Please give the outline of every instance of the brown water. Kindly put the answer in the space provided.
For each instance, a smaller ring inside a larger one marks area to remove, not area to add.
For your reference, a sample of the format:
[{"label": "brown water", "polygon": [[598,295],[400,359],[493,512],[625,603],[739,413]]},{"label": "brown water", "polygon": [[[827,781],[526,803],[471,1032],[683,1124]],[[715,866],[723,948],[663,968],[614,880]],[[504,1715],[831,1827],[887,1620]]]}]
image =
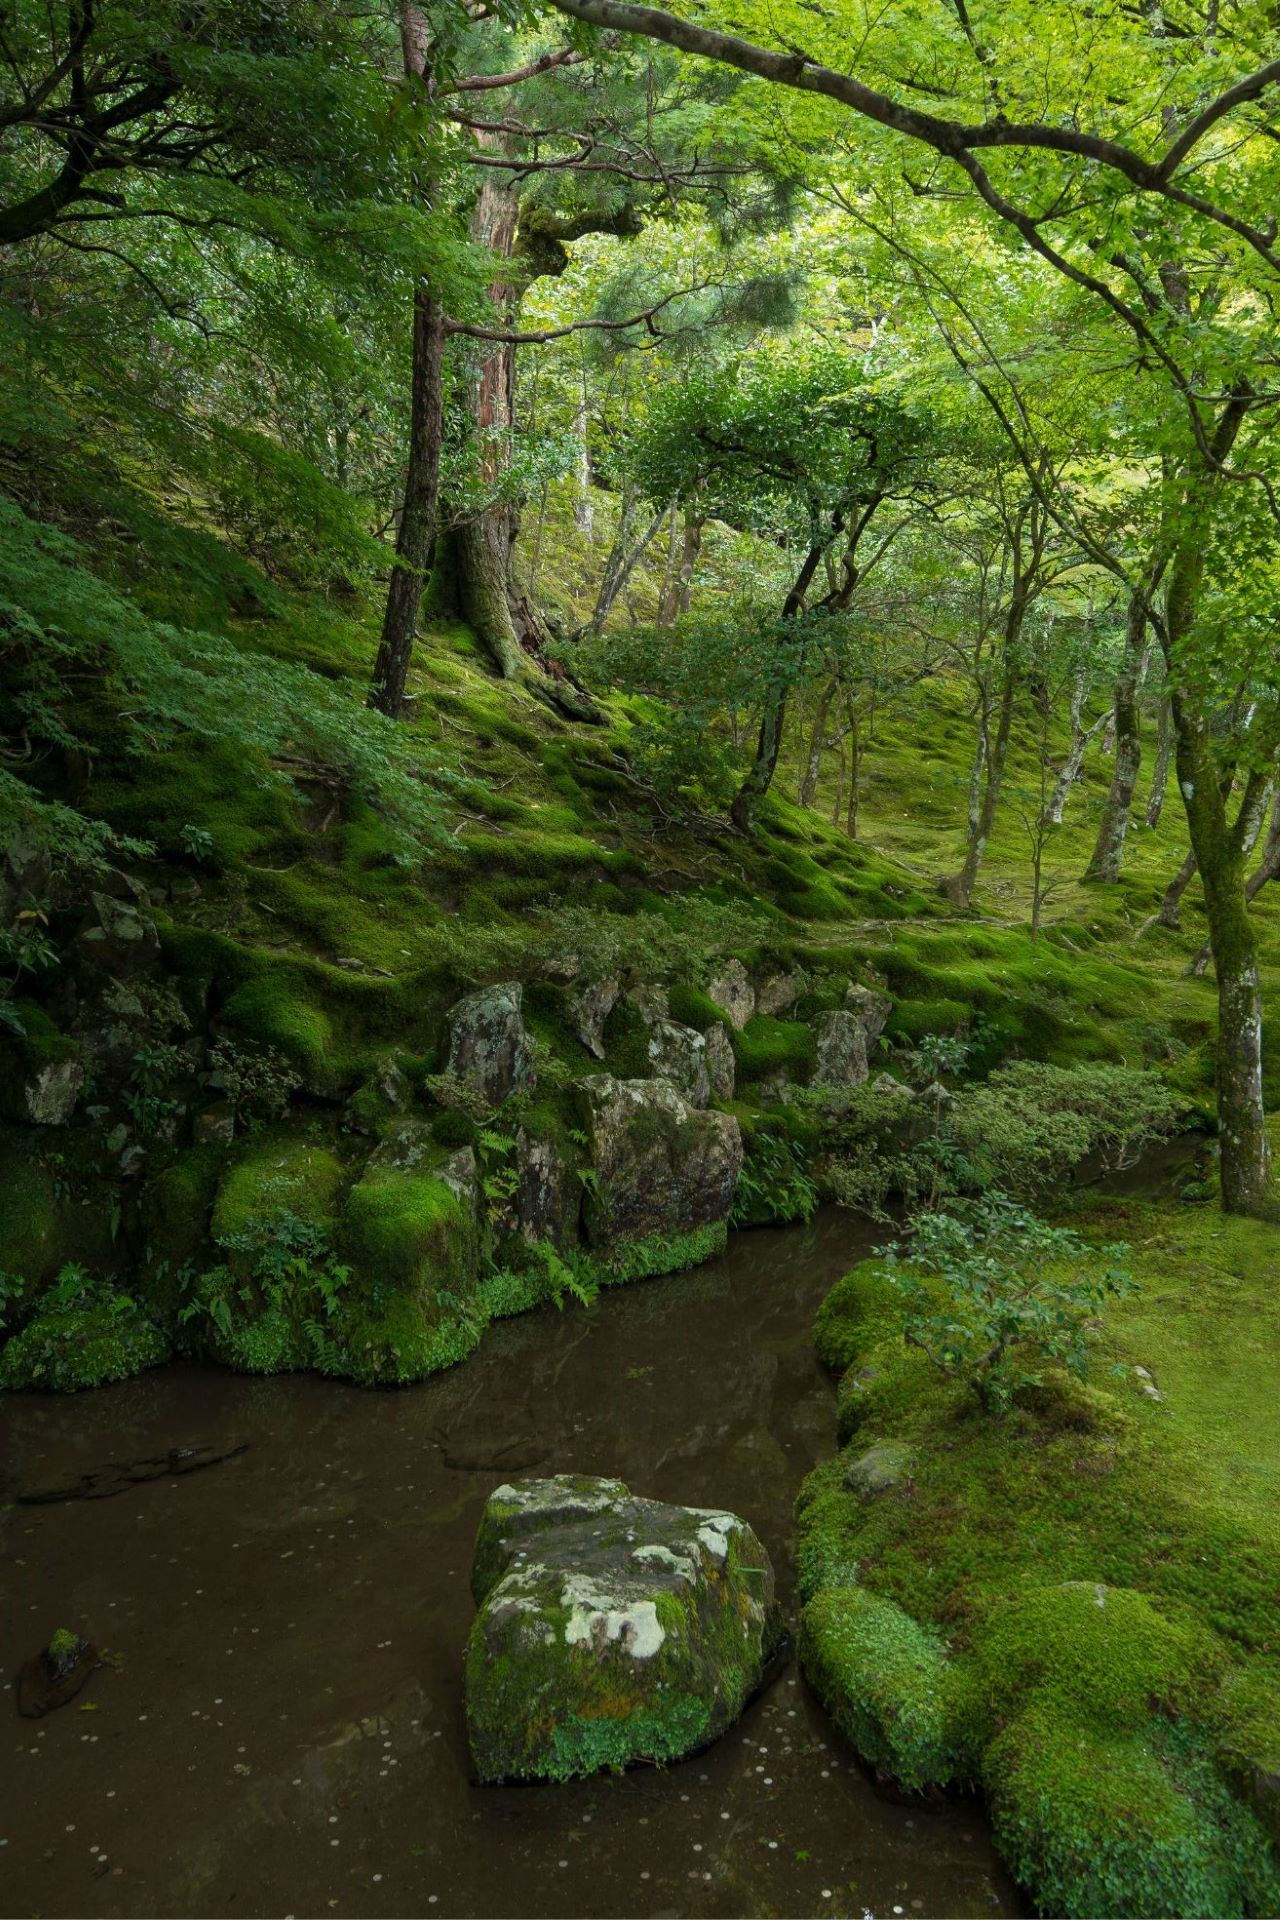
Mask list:
[{"label": "brown water", "polygon": [[977,1807],[898,1805],[876,1793],[790,1664],[720,1744],[683,1765],[558,1787],[478,1789],[469,1782],[460,1695],[460,1656],[471,1619],[469,1553],[486,1493],[515,1471],[566,1470],[621,1476],[639,1494],[738,1510],[770,1546],[787,1596],[791,1501],[804,1472],[834,1448],[833,1393],[810,1351],[811,1317],[828,1285],[866,1251],[871,1234],[848,1215],[830,1212],[806,1229],[737,1235],[727,1256],[695,1272],[608,1293],[593,1308],[539,1313],[496,1327],[471,1362],[417,1388],[378,1394],[304,1377],[263,1380],[177,1365],[86,1396],[13,1398],[1,1407],[0,1499],[179,1445],[251,1443],[239,1458],[187,1477],[159,1479],[111,1499],[8,1508],[0,1514],[0,1667],[7,1676],[64,1624],[118,1656],[75,1701],[38,1722],[18,1718],[9,1695],[0,1742],[0,1911],[7,1915],[990,1915],[1019,1911]]}]

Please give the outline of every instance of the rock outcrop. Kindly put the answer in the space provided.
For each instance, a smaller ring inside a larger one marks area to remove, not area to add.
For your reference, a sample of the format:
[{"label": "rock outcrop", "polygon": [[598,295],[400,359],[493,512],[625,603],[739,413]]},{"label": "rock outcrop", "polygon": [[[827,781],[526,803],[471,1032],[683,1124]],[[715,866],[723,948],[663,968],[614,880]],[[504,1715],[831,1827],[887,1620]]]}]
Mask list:
[{"label": "rock outcrop", "polygon": [[757,1011],[756,992],[741,961],[733,959],[709,979],[707,992],[712,1001],[726,1013],[735,1029],[741,1030]]},{"label": "rock outcrop", "polygon": [[465,1705],[473,1767],[479,1781],[563,1779],[633,1764],[672,1762],[708,1744],[731,1726],[763,1680],[782,1634],[770,1558],[749,1525],[730,1512],[673,1506],[633,1496],[618,1480],[562,1476],[500,1486],[490,1498],[481,1522],[471,1580],[479,1612],[467,1647]]},{"label": "rock outcrop", "polygon": [[671,1083],[682,1097],[696,1108],[706,1107],[710,1094],[710,1086],[706,1037],[695,1029],[665,1018],[654,1022],[649,1031],[648,1054],[655,1076]]},{"label": "rock outcrop", "polygon": [[708,1029],[705,1037],[707,1068],[711,1097],[717,1101],[726,1102],[733,1100],[736,1083],[736,1062],[727,1027],[721,1022]]},{"label": "rock outcrop", "polygon": [[533,1081],[533,1071],[530,1047],[522,1016],[523,989],[518,982],[505,982],[483,988],[459,1000],[448,1014],[449,1040],[447,1072],[473,1089],[485,1101],[496,1107],[510,1095]]},{"label": "rock outcrop", "polygon": [[593,1175],[583,1211],[589,1240],[603,1249],[658,1234],[687,1233],[727,1220],[744,1154],[737,1120],[727,1115],[694,1109],[666,1080],[622,1081],[607,1075],[592,1075],[580,1084]]}]

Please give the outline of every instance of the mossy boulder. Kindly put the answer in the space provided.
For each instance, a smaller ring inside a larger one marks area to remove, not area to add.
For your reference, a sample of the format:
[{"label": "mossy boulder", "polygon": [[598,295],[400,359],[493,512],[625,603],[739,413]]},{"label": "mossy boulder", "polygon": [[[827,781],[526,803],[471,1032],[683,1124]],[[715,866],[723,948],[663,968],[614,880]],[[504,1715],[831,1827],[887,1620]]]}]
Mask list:
[{"label": "mossy boulder", "polygon": [[581,1084],[580,1095],[592,1163],[584,1211],[587,1233],[593,1247],[609,1249],[623,1242],[659,1235],[683,1234],[728,1220],[744,1154],[737,1120],[722,1113],[696,1110],[667,1081],[619,1080],[607,1075],[592,1075]]},{"label": "mossy boulder", "polygon": [[518,982],[505,982],[486,987],[461,999],[448,1014],[449,1040],[447,1072],[469,1085],[482,1100],[496,1107],[510,1095],[531,1083],[533,1076],[532,1056],[522,1014],[523,989]]},{"label": "mossy boulder", "polygon": [[[343,1211],[342,1242],[361,1281],[380,1289],[409,1288],[457,1296],[470,1290],[474,1281],[476,1253],[474,1221],[453,1180],[445,1180],[438,1172],[404,1172],[377,1166],[352,1187]],[[469,1148],[459,1150],[470,1159]]]},{"label": "mossy boulder", "polygon": [[710,1743],[732,1724],[762,1682],[782,1634],[769,1555],[748,1525],[732,1513],[672,1506],[633,1496],[621,1481],[562,1476],[498,1487],[480,1521],[472,1583],[479,1608],[466,1655],[466,1715],[473,1765],[479,1781],[562,1779],[635,1764],[671,1762]]}]

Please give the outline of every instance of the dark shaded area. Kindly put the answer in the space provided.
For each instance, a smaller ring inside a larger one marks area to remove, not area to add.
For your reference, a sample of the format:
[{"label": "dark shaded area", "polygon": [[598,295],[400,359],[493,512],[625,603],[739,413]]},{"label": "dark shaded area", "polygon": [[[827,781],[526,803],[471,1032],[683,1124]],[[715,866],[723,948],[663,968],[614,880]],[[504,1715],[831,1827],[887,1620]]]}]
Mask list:
[{"label": "dark shaded area", "polygon": [[811,1351],[811,1318],[824,1292],[877,1235],[847,1214],[828,1212],[807,1228],[736,1235],[728,1255],[692,1273],[606,1293],[593,1308],[534,1314],[496,1327],[474,1360],[417,1388],[379,1394],[304,1376],[265,1379],[173,1366],[86,1396],[13,1396],[6,1410],[3,1485],[69,1485],[87,1458],[161,1458],[175,1431],[200,1432],[211,1449],[253,1441],[232,1472],[159,1477],[124,1499],[12,1508],[1,1516],[0,1663],[11,1673],[51,1620],[66,1620],[120,1664],[90,1703],[29,1730],[14,1719],[0,1759],[0,1911],[8,1915],[378,1914],[533,1915],[1011,1914],[1019,1909],[974,1804],[895,1804],[876,1792],[789,1665],[718,1745],[682,1765],[560,1787],[482,1790],[471,1785],[461,1715],[461,1652],[473,1615],[468,1572],[482,1502],[513,1460],[542,1447],[538,1470],[618,1475],[648,1496],[739,1511],[769,1545],[788,1601],[791,1506],[800,1478],[834,1446],[833,1394]]}]

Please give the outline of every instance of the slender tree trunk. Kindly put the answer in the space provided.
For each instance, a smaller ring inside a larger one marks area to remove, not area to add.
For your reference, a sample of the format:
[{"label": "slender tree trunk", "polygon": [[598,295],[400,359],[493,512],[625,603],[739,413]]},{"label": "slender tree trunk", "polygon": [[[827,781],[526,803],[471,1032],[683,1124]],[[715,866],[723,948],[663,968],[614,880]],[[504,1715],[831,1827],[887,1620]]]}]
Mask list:
[{"label": "slender tree trunk", "polygon": [[1077,711],[1073,726],[1073,739],[1071,748],[1061,767],[1047,807],[1045,817],[1048,824],[1057,825],[1062,823],[1067,802],[1072,788],[1080,778],[1085,754],[1090,742],[1102,726],[1106,717],[1102,715],[1087,728],[1081,727]]},{"label": "slender tree trunk", "polygon": [[829,712],[836,690],[836,682],[833,676],[819,691],[811,728],[808,752],[798,789],[798,804],[804,808],[812,808],[816,795]]},{"label": "slender tree trunk", "polygon": [[[457,528],[453,536],[455,576],[459,610],[503,678],[516,678],[526,658],[514,618],[510,588],[511,557],[519,525],[515,502],[499,499]],[[498,489],[509,465],[515,398],[515,347],[507,343],[486,343],[471,384],[471,405],[482,483]],[[470,224],[471,239],[506,263],[513,254],[519,211],[519,191],[514,179],[497,168],[487,168]],[[495,324],[501,327],[512,318],[519,298],[514,273],[504,264],[487,289]],[[505,152],[507,136],[482,133],[476,136],[482,147]]]},{"label": "slender tree trunk", "polygon": [[1119,882],[1122,859],[1141,762],[1141,738],[1138,695],[1144,652],[1146,625],[1146,590],[1136,589],[1131,595],[1127,612],[1125,649],[1113,699],[1115,758],[1113,772],[1094,847],[1084,878],[1111,884]]},{"label": "slender tree trunk", "polygon": [[576,487],[573,510],[575,527],[589,539],[593,538],[595,521],[592,465],[588,430],[589,426],[588,393],[585,363],[581,373],[581,389],[579,403],[575,411],[574,427],[577,447],[576,462]]},{"label": "slender tree trunk", "polygon": [[638,538],[631,540],[639,494],[628,484],[623,493],[617,529],[591,618],[583,632],[595,635],[602,630],[612,606],[625,587],[638,561],[656,536],[667,513],[666,505],[661,507]]},{"label": "slender tree trunk", "polygon": [[857,840],[859,823],[860,786],[862,758],[862,741],[859,715],[853,695],[849,694],[846,699],[849,724],[850,761],[848,807],[845,825],[847,836],[851,839]]},{"label": "slender tree trunk", "polygon": [[[994,827],[1008,750],[1015,701],[1016,679],[1010,648],[1006,645],[1003,667],[1003,680],[994,736],[990,730],[990,714],[984,711],[982,726],[985,737],[981,747],[982,773],[981,799],[976,809],[971,805],[965,857],[960,874],[940,880],[940,889],[958,908],[967,909],[971,904],[973,890]],[[975,774],[978,769],[975,755]]]},{"label": "slender tree trunk", "polygon": [[[749,832],[757,807],[769,791],[777,765],[784,731],[788,692],[788,677],[783,673],[768,686],[765,693],[755,757],[730,807],[730,818],[740,831]],[[784,627],[793,622],[804,607],[806,595],[829,542],[812,545],[784,604],[781,617]]]},{"label": "slender tree trunk", "polygon": [[848,774],[848,762],[847,729],[841,729],[838,742],[838,761],[836,785],[831,814],[831,824],[836,827],[840,824],[844,803],[845,792]]},{"label": "slender tree trunk", "polygon": [[1156,916],[1157,924],[1173,929],[1179,928],[1181,903],[1187,887],[1197,870],[1197,859],[1194,851],[1189,849],[1179,869],[1167,887]]},{"label": "slender tree trunk", "polygon": [[678,611],[678,563],[680,532],[679,502],[673,498],[670,509],[670,521],[662,584],[660,592],[655,624],[660,628],[675,627]]},{"label": "slender tree trunk", "polygon": [[1166,795],[1168,773],[1173,753],[1174,738],[1171,710],[1167,696],[1161,702],[1158,726],[1156,752],[1145,818],[1147,828],[1156,829],[1160,820]]},{"label": "slender tree trunk", "polygon": [[369,705],[396,719],[402,709],[424,583],[437,535],[440,463],[443,428],[444,313],[440,304],[425,285],[415,294],[409,459],[393,569],[388,591],[380,642],[373,670]]}]

